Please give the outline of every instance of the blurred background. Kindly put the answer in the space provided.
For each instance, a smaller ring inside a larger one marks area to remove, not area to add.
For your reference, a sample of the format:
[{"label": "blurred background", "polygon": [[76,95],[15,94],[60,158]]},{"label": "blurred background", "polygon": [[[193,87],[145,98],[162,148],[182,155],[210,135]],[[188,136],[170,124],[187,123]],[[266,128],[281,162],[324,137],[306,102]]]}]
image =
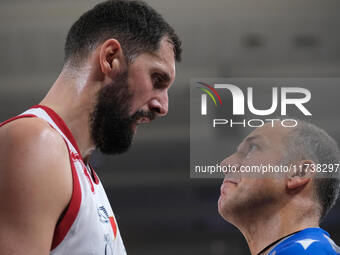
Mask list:
[{"label": "blurred background", "polygon": [[[139,129],[135,144],[129,152],[121,156],[111,157],[96,153],[91,160],[106,189],[119,224],[128,253],[133,255],[174,254],[249,254],[247,244],[237,229],[222,220],[216,211],[221,180],[190,179],[189,166],[189,92],[190,78],[211,77],[340,77],[340,36],[339,32],[340,18],[340,1],[336,0],[202,0],[146,0],[149,4],[159,11],[175,29],[183,41],[183,62],[177,65],[177,80],[169,92],[169,115]],[[63,60],[63,46],[68,29],[81,14],[100,1],[86,0],[29,0],[0,0],[0,122],[22,112],[42,99],[61,71]],[[339,143],[340,130],[330,122],[322,120],[339,117],[337,108],[329,110],[326,97],[320,91],[317,101],[322,112],[313,116],[315,122],[320,123]],[[323,224],[324,228],[330,232],[336,242],[340,244],[340,207],[338,204]]]}]

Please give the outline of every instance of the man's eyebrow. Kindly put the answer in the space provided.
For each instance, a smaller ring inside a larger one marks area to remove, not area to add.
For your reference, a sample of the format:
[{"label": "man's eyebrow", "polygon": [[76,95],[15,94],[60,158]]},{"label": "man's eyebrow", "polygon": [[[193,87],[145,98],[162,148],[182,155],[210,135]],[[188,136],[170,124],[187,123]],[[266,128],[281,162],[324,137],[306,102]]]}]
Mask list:
[{"label": "man's eyebrow", "polygon": [[262,139],[264,138],[260,135],[253,135],[255,136],[246,137],[248,138],[244,141],[247,143],[252,142],[254,140],[258,139]]},{"label": "man's eyebrow", "polygon": [[246,140],[243,141],[237,148],[238,151],[240,147],[243,143],[249,143],[257,139],[262,139],[264,138],[260,135],[256,135],[248,137],[247,136]]},{"label": "man's eyebrow", "polygon": [[[152,73],[157,74],[161,77],[162,81],[167,82],[171,81],[171,75],[165,70],[164,69],[164,63],[162,63],[163,60],[155,53],[149,53],[152,55],[157,58],[161,61],[161,66],[159,66],[157,65],[152,68]],[[165,68],[166,70],[166,67]]]}]

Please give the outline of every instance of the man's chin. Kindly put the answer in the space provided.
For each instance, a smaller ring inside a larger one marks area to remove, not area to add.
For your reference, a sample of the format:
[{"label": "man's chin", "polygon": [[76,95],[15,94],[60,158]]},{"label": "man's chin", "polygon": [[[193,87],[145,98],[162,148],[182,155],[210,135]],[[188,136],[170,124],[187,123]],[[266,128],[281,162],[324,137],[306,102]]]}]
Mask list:
[{"label": "man's chin", "polygon": [[131,136],[129,141],[124,141],[124,143],[120,143],[114,142],[114,141],[106,145],[97,147],[102,153],[108,155],[112,155],[121,154],[126,152],[130,149],[134,139],[134,135],[135,134],[131,133],[132,136]]},{"label": "man's chin", "polygon": [[225,206],[222,200],[221,201],[221,197],[218,201],[218,212],[221,217],[225,220],[228,221],[227,208],[225,208]]}]

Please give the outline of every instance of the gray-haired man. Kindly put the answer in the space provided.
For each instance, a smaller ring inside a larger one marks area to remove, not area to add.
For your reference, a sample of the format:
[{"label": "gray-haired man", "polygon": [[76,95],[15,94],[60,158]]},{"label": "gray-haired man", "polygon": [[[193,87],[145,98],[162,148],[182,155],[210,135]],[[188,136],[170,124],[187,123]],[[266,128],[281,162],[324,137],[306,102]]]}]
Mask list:
[{"label": "gray-haired man", "polygon": [[[235,166],[238,170],[236,174],[226,174],[221,189],[221,193],[218,203],[218,209],[221,216],[240,230],[246,239],[252,255],[319,254],[340,254],[340,250],[330,238],[328,233],[320,228],[319,224],[334,204],[338,196],[339,190],[339,150],[337,144],[326,132],[315,126],[300,120],[297,127],[287,128],[277,125],[272,126],[268,124],[256,129],[245,138],[234,154],[223,160],[221,166]],[[266,173],[260,178],[251,176],[243,170],[252,166],[264,167],[273,166],[283,169],[277,166],[288,166],[289,171]]]}]

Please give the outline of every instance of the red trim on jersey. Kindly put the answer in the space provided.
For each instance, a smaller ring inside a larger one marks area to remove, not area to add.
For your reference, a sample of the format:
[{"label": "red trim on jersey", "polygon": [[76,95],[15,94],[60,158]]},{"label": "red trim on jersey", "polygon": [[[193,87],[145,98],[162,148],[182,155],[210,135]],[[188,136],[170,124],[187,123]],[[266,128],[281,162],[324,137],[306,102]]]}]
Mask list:
[{"label": "red trim on jersey", "polygon": [[99,183],[99,179],[91,164],[90,163],[88,164],[92,173],[93,179],[94,179],[94,183],[98,185]]},{"label": "red trim on jersey", "polygon": [[[52,244],[51,250],[53,250],[56,246],[60,244],[65,237],[72,225],[78,214],[80,208],[81,200],[81,190],[79,181],[77,173],[72,158],[70,149],[66,141],[65,142],[68,149],[69,153],[72,175],[73,183],[73,187],[72,194],[70,202],[64,212],[63,216],[57,224],[55,228]],[[44,111],[45,109],[52,119],[64,133],[69,139],[74,139],[71,133],[63,121],[55,112],[50,109],[46,107],[35,106],[31,108],[42,108]],[[33,114],[22,114],[24,115],[19,115],[11,118],[1,123],[0,122],[0,127],[8,123],[17,119],[28,117],[39,117]],[[79,150],[74,140],[74,143],[70,140],[75,148],[79,151]],[[49,123],[52,128],[51,124]]]},{"label": "red trim on jersey", "polygon": [[70,152],[73,160],[78,161],[76,160],[81,160],[82,162],[82,158],[79,153],[76,153]]},{"label": "red trim on jersey", "polygon": [[113,230],[114,236],[114,238],[116,238],[117,232],[117,225],[113,216],[109,217],[110,222]]},{"label": "red trim on jersey", "polygon": [[25,114],[23,115],[19,115],[11,118],[1,123],[0,122],[0,127],[4,126],[6,124],[17,119],[28,117],[37,117],[36,115],[30,114]]},{"label": "red trim on jersey", "polygon": [[85,176],[86,176],[91,187],[91,191],[94,193],[95,193],[94,186],[92,182],[92,180],[90,176],[86,167],[84,166],[86,165],[83,165],[83,169]]},{"label": "red trim on jersey", "polygon": [[73,187],[72,196],[69,204],[63,216],[59,222],[58,222],[56,227],[54,233],[51,250],[55,248],[63,241],[69,230],[73,224],[78,214],[80,208],[81,202],[81,190],[79,181],[76,169],[72,158],[70,149],[66,141],[65,142],[69,150],[70,162],[71,166],[73,183]]},{"label": "red trim on jersey", "polygon": [[47,112],[47,113],[52,119],[72,144],[79,154],[80,155],[81,155],[80,151],[76,142],[76,141],[71,132],[63,120],[55,111],[48,107],[43,105],[36,105],[31,107],[32,108],[40,108]]},{"label": "red trim on jersey", "polygon": [[[78,214],[80,208],[81,200],[81,190],[77,172],[74,164],[71,151],[66,141],[65,142],[68,148],[70,160],[72,174],[73,184],[72,196],[70,201],[61,219],[57,224],[55,228],[52,244],[51,251],[55,248],[63,241],[69,230],[73,224]],[[81,159],[81,155],[75,139],[74,138],[71,132],[65,123],[59,115],[55,111],[50,108],[46,106],[40,105],[36,105],[30,108],[40,108],[44,110],[48,114],[58,127],[68,139],[72,144],[78,153]]]},{"label": "red trim on jersey", "polygon": [[[88,180],[91,187],[91,190],[94,194],[95,192],[93,183],[93,179],[90,176],[89,171],[85,165],[81,157],[78,153],[75,153],[71,152],[71,156],[74,162],[75,161],[80,161],[81,165],[82,163],[84,173]],[[92,173],[91,174],[92,176]]]}]

